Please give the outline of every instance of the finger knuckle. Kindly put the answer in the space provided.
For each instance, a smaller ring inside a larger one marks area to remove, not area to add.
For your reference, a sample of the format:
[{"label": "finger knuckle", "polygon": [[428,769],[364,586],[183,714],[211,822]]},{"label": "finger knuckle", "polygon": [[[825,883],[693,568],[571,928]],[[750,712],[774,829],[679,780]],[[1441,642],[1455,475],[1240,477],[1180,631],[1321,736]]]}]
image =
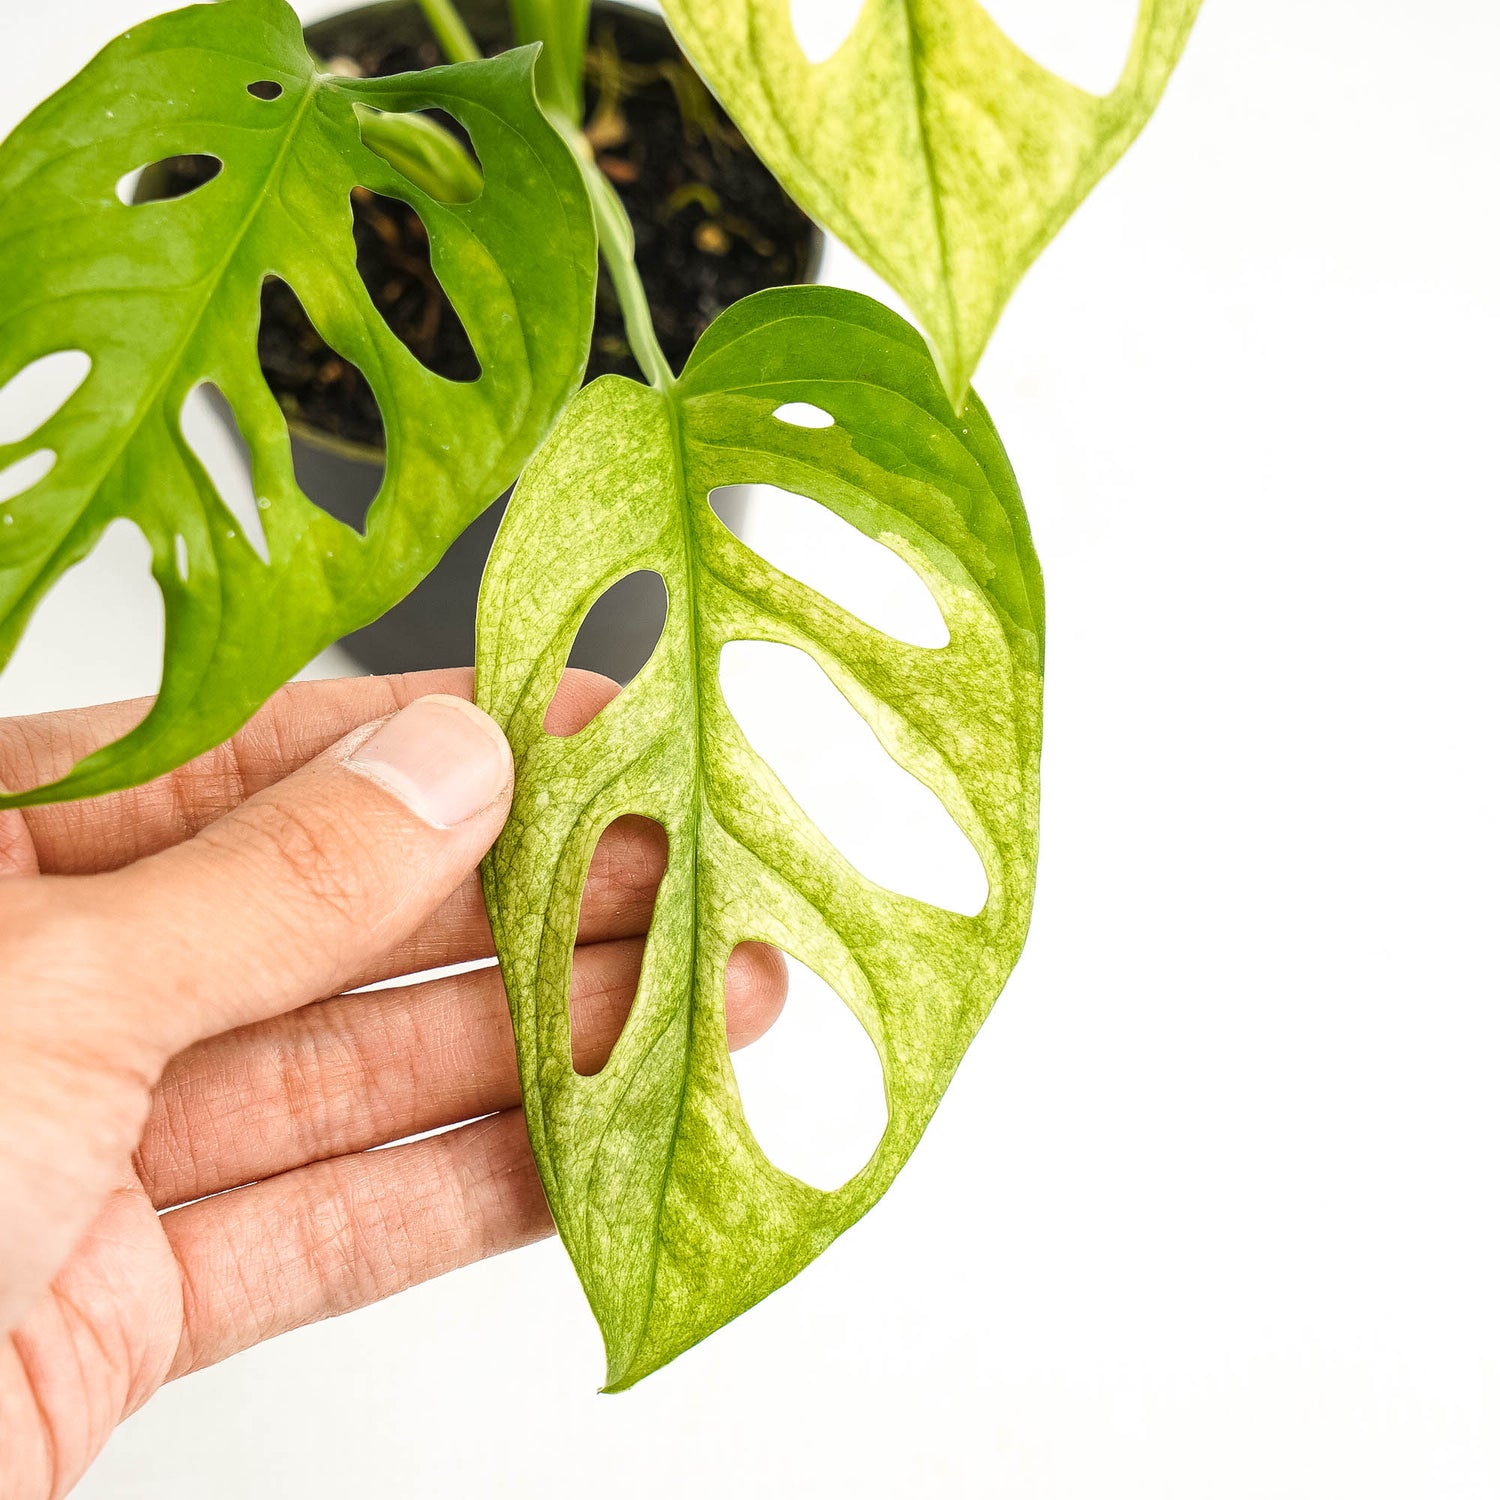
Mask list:
[{"label": "finger knuckle", "polygon": [[300,1204],[295,1219],[294,1234],[303,1258],[330,1305],[340,1311],[352,1310],[390,1294],[403,1283],[412,1258],[411,1229],[406,1211],[398,1199],[364,1192],[361,1180],[347,1176],[319,1185],[327,1190],[310,1193]]},{"label": "finger knuckle", "polygon": [[287,800],[270,799],[246,805],[232,832],[247,860],[262,864],[270,879],[265,888],[276,892],[279,900],[294,892],[299,917],[307,917],[305,906],[310,902],[316,909],[314,916],[326,916],[343,925],[357,921],[364,905],[363,882],[357,859],[351,858],[346,827],[328,810]]}]

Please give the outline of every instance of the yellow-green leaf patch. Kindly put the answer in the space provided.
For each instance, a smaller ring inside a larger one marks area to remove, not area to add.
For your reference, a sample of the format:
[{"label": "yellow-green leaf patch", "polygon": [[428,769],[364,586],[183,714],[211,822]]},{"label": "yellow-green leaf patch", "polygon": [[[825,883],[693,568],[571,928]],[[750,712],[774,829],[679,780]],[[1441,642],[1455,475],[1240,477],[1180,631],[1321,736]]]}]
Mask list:
[{"label": "yellow-green leaf patch", "polygon": [[810,63],[793,32],[789,0],[663,0],[663,8],[689,55],[756,149],[800,203],[895,287],[927,332],[951,399],[958,404],[1006,302],[1025,271],[1075,208],[1130,144],[1152,113],[1180,54],[1202,0],[1143,0],[1127,60],[1117,85],[1104,97],[1088,93],[1043,67],[1012,43],[975,0],[866,0],[850,35],[829,59]]},{"label": "yellow-green leaf patch", "polygon": [[[792,1277],[875,1202],[905,1161],[1018,956],[1028,921],[1035,861],[1042,649],[1042,584],[1015,478],[979,400],[956,417],[922,338],[893,312],[846,290],[802,288],[767,291],[734,306],[708,329],[677,384],[656,390],[608,376],[581,391],[523,476],[500,530],[481,594],[478,699],[508,731],[519,773],[510,821],[483,874],[512,1013],[531,1140],[553,1212],[605,1335],[612,1390],[640,1379]],[[735,640],[775,641],[807,653],[869,724],[886,752],[932,790],[978,854],[989,888],[978,915],[966,916],[892,892],[860,874],[820,831],[753,750],[726,705],[718,677],[722,649]],[[883,1067],[890,1122],[871,1161],[838,1191],[822,1192],[772,1166],[744,1121],[726,1048],[725,969],[735,945],[752,939],[794,955],[832,985],[870,1035]],[[897,642],[770,565],[719,522],[708,499],[720,486],[767,482],[815,500],[904,559],[933,593],[949,638],[940,649]],[[586,1078],[571,1065],[568,1004],[571,957],[584,878],[601,831],[626,813],[657,819],[670,843],[636,1001],[607,1066]],[[575,633],[596,598],[619,578],[642,569],[660,574],[669,595],[665,631],[644,671],[585,728],[566,738],[546,734],[542,722]]]}]

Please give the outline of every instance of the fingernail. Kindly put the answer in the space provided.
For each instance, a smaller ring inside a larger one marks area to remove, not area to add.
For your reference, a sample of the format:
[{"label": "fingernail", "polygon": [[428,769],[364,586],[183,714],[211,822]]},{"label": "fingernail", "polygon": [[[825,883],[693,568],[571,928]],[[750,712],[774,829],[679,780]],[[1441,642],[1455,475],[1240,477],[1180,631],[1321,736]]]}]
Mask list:
[{"label": "fingernail", "polygon": [[502,731],[488,715],[471,703],[456,697],[436,695],[416,700],[386,722],[343,761],[346,767],[379,783],[409,807],[420,819],[440,829],[458,826],[488,808],[509,788],[513,778],[512,752]]}]

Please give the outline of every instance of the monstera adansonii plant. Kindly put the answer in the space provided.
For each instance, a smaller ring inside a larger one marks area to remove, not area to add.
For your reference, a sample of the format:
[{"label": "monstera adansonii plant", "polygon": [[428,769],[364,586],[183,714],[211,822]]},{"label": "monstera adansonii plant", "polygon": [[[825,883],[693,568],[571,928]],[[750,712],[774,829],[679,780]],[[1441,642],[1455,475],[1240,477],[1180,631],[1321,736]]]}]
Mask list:
[{"label": "monstera adansonii plant", "polygon": [[[478,699],[509,733],[519,768],[513,813],[483,872],[516,1038],[530,1135],[550,1205],[606,1339],[609,1389],[631,1385],[788,1280],[874,1203],[908,1157],[1022,949],[1036,863],[1043,654],[1043,586],[1015,476],[969,378],[1018,278],[1150,116],[1184,44],[1198,0],[1144,0],[1119,85],[1102,97],[1077,89],[1016,49],[974,0],[869,0],[833,57],[810,63],[795,38],[787,0],[664,0],[678,37],[737,124],[795,198],[888,279],[927,334],[867,297],[829,287],[772,289],[733,306],[713,323],[679,373],[662,356],[632,255],[631,225],[580,131],[586,5],[577,0],[513,0],[518,50],[482,60],[449,0],[420,0],[452,64],[390,79],[353,79],[311,57],[285,0],[220,0],[164,15],[119,37],[0,146],[0,386],[66,351],[87,355],[87,374],[39,427],[0,445],[0,663],[49,589],[121,517],[146,534],[167,615],[162,691],[140,725],[48,786],[0,791],[0,807],[95,795],[156,776],[224,739],[318,650],[398,601],[518,474],[483,587],[477,626]],[[930,788],[980,856],[988,891],[977,914],[954,913],[875,885],[829,842],[745,739],[719,685],[723,648],[741,640],[775,641],[811,656],[897,763]],[[882,1066],[889,1123],[870,1161],[837,1191],[820,1191],[772,1166],[747,1126],[727,1054],[723,981],[730,952],[752,939],[792,953],[833,987],[871,1038]],[[284,282],[328,345],[370,380],[387,432],[387,473],[361,532],[332,519],[298,486],[286,421],[256,361],[261,294],[269,279]],[[935,648],[896,641],[768,563],[720,522],[709,499],[721,486],[769,483],[815,500],[914,569],[941,609],[948,640]],[[567,994],[582,887],[599,834],[626,813],[656,819],[670,846],[633,1009],[604,1069],[582,1077],[572,1064]],[[404,201],[427,226],[433,269],[479,356],[479,378],[454,382],[423,367],[384,321],[356,269],[349,195],[362,190]],[[578,733],[556,737],[542,723],[579,625],[609,585],[641,569],[660,574],[669,599],[664,632],[642,673]],[[183,434],[183,405],[204,384],[227,402],[250,453],[255,526],[228,506]],[[581,389],[600,253],[616,286],[644,384],[609,375]],[[141,202],[118,189],[134,170],[189,154],[218,168],[184,196]],[[434,125],[434,110],[460,123],[467,141]]]}]

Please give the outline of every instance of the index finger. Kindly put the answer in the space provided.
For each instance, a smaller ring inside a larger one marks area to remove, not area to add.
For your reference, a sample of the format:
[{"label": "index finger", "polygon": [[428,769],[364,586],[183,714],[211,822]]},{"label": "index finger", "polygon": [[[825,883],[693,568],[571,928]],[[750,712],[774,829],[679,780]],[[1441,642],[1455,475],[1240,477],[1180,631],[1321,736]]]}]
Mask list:
[{"label": "index finger", "polygon": [[[275,694],[236,736],[215,749],[152,783],[93,799],[27,809],[22,813],[43,874],[92,874],[117,869],[186,840],[252,796],[283,779],[361,725],[390,714],[418,698],[436,693],[473,699],[473,668],[452,668],[389,676],[290,683]],[[151,701],[143,699],[0,721],[0,786],[25,787],[56,779],[85,754],[121,736],[143,717]],[[567,669],[548,713],[548,726],[563,734],[589,721],[618,690],[616,683],[595,673]]]}]

